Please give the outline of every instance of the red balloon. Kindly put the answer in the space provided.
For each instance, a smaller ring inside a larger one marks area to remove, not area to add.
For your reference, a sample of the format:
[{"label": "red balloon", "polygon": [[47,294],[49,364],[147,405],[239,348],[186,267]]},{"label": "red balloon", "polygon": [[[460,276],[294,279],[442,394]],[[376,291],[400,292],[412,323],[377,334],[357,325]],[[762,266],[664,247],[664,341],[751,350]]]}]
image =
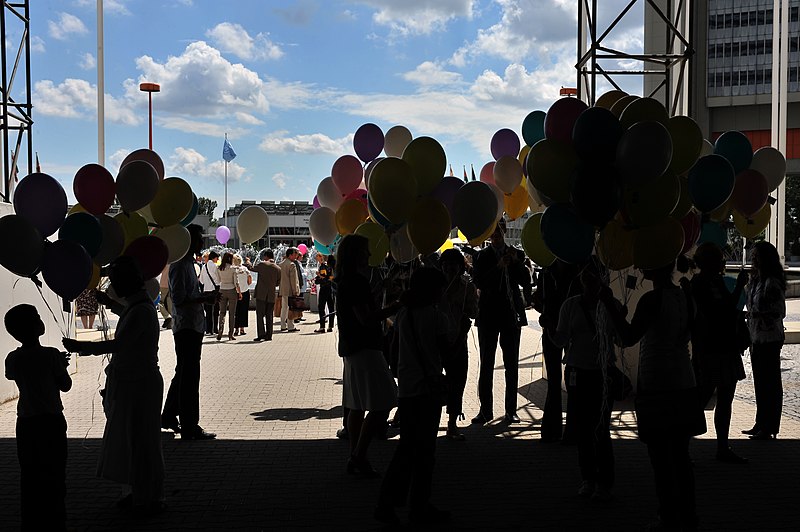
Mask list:
[{"label": "red balloon", "polygon": [[163,162],[160,156],[156,152],[146,148],[142,148],[132,152],[125,158],[120,166],[120,168],[133,161],[144,161],[152,165],[158,175],[159,180],[163,180],[165,175],[165,171]]},{"label": "red balloon", "polygon": [[575,123],[582,112],[588,108],[587,104],[576,98],[568,97],[564,97],[553,103],[547,112],[545,117],[544,126],[545,138],[557,140],[567,143],[571,143],[573,130]]},{"label": "red balloon", "polygon": [[77,200],[88,212],[97,216],[105,214],[113,202],[116,191],[115,181],[111,173],[101,165],[92,163],[84,166],[76,172],[73,182],[73,190]]},{"label": "red balloon", "polygon": [[351,155],[345,155],[338,158],[333,165],[331,172],[331,176],[334,183],[341,193],[345,195],[357,189],[363,178],[363,168],[359,159]]},{"label": "red balloon", "polygon": [[493,174],[495,163],[495,161],[492,161],[485,164],[482,168],[480,172],[479,180],[488,184],[495,184],[494,174]]},{"label": "red balloon", "polygon": [[684,240],[684,245],[681,254],[685,253],[693,247],[700,238],[702,227],[702,220],[700,215],[693,211],[689,211],[684,217],[680,219],[680,223],[683,228],[685,237]]},{"label": "red balloon", "polygon": [[769,186],[767,181],[763,174],[756,170],[751,169],[747,169],[737,174],[732,197],[732,206],[739,212],[746,217],[750,217],[759,211],[767,202],[769,190]]},{"label": "red balloon", "polygon": [[167,246],[162,239],[156,236],[149,235],[138,238],[131,243],[124,252],[123,255],[133,257],[138,263],[144,279],[147,280],[155,277],[161,273],[168,261],[169,255],[169,251]]}]

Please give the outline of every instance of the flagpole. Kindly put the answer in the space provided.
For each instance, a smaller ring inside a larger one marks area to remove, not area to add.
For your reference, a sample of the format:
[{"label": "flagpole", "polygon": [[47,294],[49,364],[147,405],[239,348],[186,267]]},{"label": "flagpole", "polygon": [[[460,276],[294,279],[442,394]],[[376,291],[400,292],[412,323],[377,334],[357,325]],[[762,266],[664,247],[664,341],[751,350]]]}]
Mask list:
[{"label": "flagpole", "polygon": [[[228,164],[227,160],[224,160],[225,164],[224,165],[224,206],[223,219],[226,222],[223,222],[227,224],[227,212],[228,208],[227,189],[227,170]],[[225,133],[225,140],[227,143],[227,133]]]}]

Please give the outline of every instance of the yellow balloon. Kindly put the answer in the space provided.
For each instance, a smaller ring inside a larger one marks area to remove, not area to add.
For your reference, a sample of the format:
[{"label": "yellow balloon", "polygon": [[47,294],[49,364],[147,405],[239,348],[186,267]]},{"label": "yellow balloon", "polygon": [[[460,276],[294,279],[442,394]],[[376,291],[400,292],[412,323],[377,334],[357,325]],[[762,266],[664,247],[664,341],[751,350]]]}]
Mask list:
[{"label": "yellow balloon", "polygon": [[481,244],[487,240],[488,240],[492,233],[493,233],[496,226],[495,224],[492,224],[486,231],[485,233],[469,241],[472,246],[476,246]]},{"label": "yellow balloon", "polygon": [[504,209],[510,220],[515,220],[524,214],[528,208],[528,201],[530,197],[527,192],[528,191],[521,185],[516,188],[512,194],[504,194]]},{"label": "yellow balloon", "polygon": [[755,238],[765,230],[769,224],[771,216],[771,205],[768,203],[754,215],[749,219],[740,214],[738,211],[733,210],[733,218],[735,226],[743,237],[751,239]]},{"label": "yellow balloon", "polygon": [[94,289],[98,286],[101,279],[101,270],[99,265],[92,263],[92,275],[86,289]]},{"label": "yellow balloon", "polygon": [[536,143],[531,149],[527,162],[528,175],[532,185],[540,192],[556,202],[568,202],[570,198],[570,193],[572,178],[578,163],[578,157],[571,144],[552,139],[543,139]]},{"label": "yellow balloon", "polygon": [[621,222],[617,220],[611,220],[600,233],[597,242],[597,253],[602,263],[612,270],[616,271],[625,269],[633,265],[633,250],[635,235],[635,231],[626,230]]},{"label": "yellow balloon", "polygon": [[556,259],[555,255],[548,249],[543,240],[540,227],[542,215],[541,213],[537,213],[528,218],[524,225],[521,234],[521,241],[523,248],[530,259],[539,266],[545,267],[551,265]]},{"label": "yellow balloon", "polygon": [[451,220],[447,209],[443,203],[434,197],[424,197],[419,200],[415,206],[409,219],[407,228],[409,237],[421,255],[426,256],[433,253],[448,239],[451,228]]},{"label": "yellow balloon", "polygon": [[75,204],[75,205],[70,208],[67,214],[67,216],[79,212],[88,212],[83,206],[78,203]]},{"label": "yellow balloon", "polygon": [[447,249],[451,249],[454,248],[454,244],[452,239],[447,239],[438,250],[440,253],[447,250]]},{"label": "yellow balloon", "polygon": [[143,216],[135,212],[129,214],[122,212],[114,216],[114,219],[119,223],[123,230],[125,237],[124,249],[126,249],[132,241],[142,236],[146,236],[148,233],[148,227],[147,222]]},{"label": "yellow balloon", "polygon": [[684,231],[679,221],[669,216],[659,224],[643,228],[637,231],[634,240],[633,254],[635,267],[642,269],[655,269],[666,265],[677,258],[683,249],[684,241]]},{"label": "yellow balloon", "polygon": [[667,171],[662,176],[655,180],[635,189],[631,188],[626,189],[624,196],[624,207],[632,223],[638,226],[647,226],[656,224],[672,213],[677,205],[681,195],[681,188],[679,179],[674,173]]},{"label": "yellow balloon", "polygon": [[[523,168],[525,167],[526,159],[527,156],[531,149],[531,147],[527,145],[525,145],[521,147],[518,157],[520,164]],[[523,178],[522,180],[523,184],[525,182],[525,178]]]},{"label": "yellow balloon", "polygon": [[362,202],[356,199],[349,199],[342,203],[336,212],[335,217],[337,229],[340,235],[344,235],[353,233],[357,227],[366,221],[369,215],[367,208]]},{"label": "yellow balloon", "polygon": [[610,110],[614,103],[615,103],[620,99],[629,95],[625,92],[620,90],[611,90],[598,97],[594,105],[596,107],[600,107],[605,108]]},{"label": "yellow balloon", "polygon": [[159,183],[158,190],[155,197],[149,205],[154,221],[163,227],[177,224],[187,216],[192,209],[194,202],[193,194],[190,185],[184,180],[177,177],[171,177],[165,179]]},{"label": "yellow balloon", "polygon": [[381,265],[386,257],[390,247],[390,241],[382,226],[376,223],[370,222],[366,222],[361,224],[356,228],[355,233],[368,239],[370,255],[369,262],[370,266],[377,267]]},{"label": "yellow balloon", "polygon": [[388,157],[379,162],[374,168],[370,177],[369,188],[369,196],[375,208],[392,224],[401,224],[407,220],[413,209],[417,195],[417,184],[410,165],[402,159]]},{"label": "yellow balloon", "polygon": [[143,216],[148,223],[148,225],[156,225],[156,223],[151,210],[150,205],[148,205],[140,209],[136,212]]}]

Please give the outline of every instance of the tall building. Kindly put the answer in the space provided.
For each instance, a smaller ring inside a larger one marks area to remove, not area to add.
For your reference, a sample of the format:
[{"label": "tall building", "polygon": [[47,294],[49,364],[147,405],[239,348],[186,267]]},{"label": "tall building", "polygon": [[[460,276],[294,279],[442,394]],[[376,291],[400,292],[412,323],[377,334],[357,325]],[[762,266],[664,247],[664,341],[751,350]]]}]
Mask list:
[{"label": "tall building", "polygon": [[236,227],[238,216],[244,209],[250,206],[257,205],[265,210],[269,216],[269,228],[267,234],[260,240],[252,245],[258,249],[284,244],[291,246],[295,246],[301,243],[308,245],[313,244],[309,228],[309,219],[314,207],[307,201],[259,201],[245,200],[224,212],[220,223],[227,226],[231,231],[231,238],[227,245],[234,248],[238,248],[240,244]]}]

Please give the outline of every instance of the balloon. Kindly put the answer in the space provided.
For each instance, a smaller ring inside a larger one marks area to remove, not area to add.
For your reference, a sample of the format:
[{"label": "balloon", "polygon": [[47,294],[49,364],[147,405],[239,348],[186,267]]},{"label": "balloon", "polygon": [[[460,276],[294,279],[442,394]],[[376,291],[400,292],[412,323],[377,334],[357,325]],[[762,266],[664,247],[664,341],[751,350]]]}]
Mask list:
[{"label": "balloon", "polygon": [[316,209],[320,207],[321,205],[319,202],[317,195],[315,193],[312,204],[313,209]]},{"label": "balloon", "polygon": [[689,172],[688,179],[690,195],[695,206],[700,212],[710,212],[725,203],[731,195],[735,182],[735,174],[734,169],[728,160],[717,154],[701,157]]},{"label": "balloon", "polygon": [[41,235],[34,225],[27,219],[17,214],[10,214],[0,218],[0,234],[7,235],[8,239],[13,239],[14,245],[0,246],[0,264],[12,273],[24,277],[32,276],[39,270],[42,260],[45,244]]},{"label": "balloon", "polygon": [[67,211],[67,216],[79,212],[88,212],[80,203],[76,203],[76,204],[69,208],[68,213]]},{"label": "balloon", "polygon": [[194,202],[194,197],[190,185],[184,180],[178,177],[169,177],[160,182],[157,192],[149,206],[155,222],[163,227],[177,224],[186,217],[188,216],[192,209]]},{"label": "balloon", "polygon": [[92,275],[92,261],[85,249],[77,243],[69,240],[57,240],[56,242],[48,243],[44,249],[42,260],[42,273],[45,283],[58,295],[66,300],[74,300],[88,285]]},{"label": "balloon", "polygon": [[310,232],[313,238],[326,246],[330,246],[334,241],[338,234],[336,224],[336,217],[334,211],[326,207],[321,207],[312,212],[309,218],[309,226]]},{"label": "balloon", "polygon": [[516,157],[520,150],[520,141],[518,136],[512,129],[504,128],[497,131],[492,137],[490,145],[491,152],[495,160],[498,160],[505,156],[509,156]]},{"label": "balloon", "polygon": [[746,216],[751,216],[758,212],[766,204],[768,197],[768,183],[766,177],[756,170],[747,169],[736,175],[734,188],[731,198],[731,203],[734,209],[738,210],[742,214]]},{"label": "balloon", "polygon": [[384,228],[388,229],[396,225],[391,222],[378,212],[368,195],[368,210],[371,220],[380,225]]},{"label": "balloon", "polygon": [[552,264],[557,258],[552,254],[545,244],[541,232],[541,213],[537,213],[528,218],[523,226],[521,233],[521,243],[526,254],[536,264],[542,267],[546,267]]},{"label": "balloon", "polygon": [[361,160],[365,162],[369,162],[373,160],[380,154],[384,147],[384,135],[380,127],[372,123],[366,123],[359,127],[356,132],[353,139],[353,146],[356,153]]},{"label": "balloon", "polygon": [[450,216],[444,204],[437,199],[430,197],[424,197],[419,199],[414,208],[407,224],[407,229],[410,240],[422,256],[427,256],[436,251],[448,238],[452,226]]},{"label": "balloon", "polygon": [[374,159],[368,163],[364,171],[364,178],[365,188],[369,189],[368,188],[371,175],[372,171],[377,164],[385,158],[383,157],[379,157]]},{"label": "balloon", "polygon": [[495,161],[491,161],[486,163],[482,168],[480,172],[479,179],[481,181],[488,184],[495,184],[494,173]]},{"label": "balloon", "polygon": [[189,225],[193,222],[197,215],[199,211],[199,201],[196,195],[194,193],[192,194],[193,200],[192,207],[189,213],[180,221],[180,225],[184,226],[184,227]]},{"label": "balloon", "polygon": [[435,198],[442,202],[447,209],[452,221],[453,215],[453,208],[455,196],[458,191],[465,183],[458,178],[450,176],[447,176],[443,178],[432,192],[431,197]]},{"label": "balloon", "polygon": [[527,188],[528,192],[528,205],[532,213],[543,212],[546,207],[540,200],[537,193],[535,189],[532,185],[528,184]]},{"label": "balloon", "polygon": [[724,222],[728,221],[732,213],[733,209],[731,202],[731,197],[726,202],[716,209],[707,214],[709,220],[717,223]]},{"label": "balloon", "polygon": [[[106,215],[100,215],[97,218],[102,230],[102,242],[100,248],[94,256],[92,260],[96,265],[103,266],[109,263],[121,254],[126,244],[126,238],[125,233],[117,218]],[[116,216],[127,216],[121,213]]]},{"label": "balloon", "polygon": [[701,233],[698,243],[699,244],[706,242],[711,242],[717,245],[718,247],[723,248],[727,245],[727,231],[721,224],[712,222],[707,222],[702,224]]},{"label": "balloon", "polygon": [[520,184],[523,177],[522,167],[521,166],[515,154],[515,155],[506,155],[499,158],[495,164],[493,170],[493,175],[496,186],[503,192],[510,195]]},{"label": "balloon", "polygon": [[523,121],[522,126],[522,135],[524,140],[527,145],[532,146],[539,141],[545,138],[544,125],[546,115],[545,111],[537,110],[528,114]]},{"label": "balloon", "polygon": [[320,253],[324,255],[333,255],[334,251],[333,246],[326,246],[315,240],[314,241],[314,248]]},{"label": "balloon", "polygon": [[611,270],[617,271],[626,269],[633,265],[634,261],[633,253],[634,243],[636,232],[627,230],[619,220],[610,220],[599,234],[596,245],[597,249],[597,254],[603,264]]},{"label": "balloon", "polygon": [[89,282],[85,289],[93,289],[97,288],[101,279],[101,268],[95,263],[91,264],[92,272]]},{"label": "balloon", "polygon": [[215,236],[218,242],[223,245],[227,243],[231,236],[231,230],[226,226],[222,225],[218,226],[215,232]]},{"label": "balloon", "polygon": [[366,210],[368,203],[368,191],[362,188],[358,188],[350,193],[345,197],[345,201],[346,200],[354,199],[359,201],[363,204]]},{"label": "balloon", "polygon": [[167,262],[171,264],[183,258],[189,250],[191,243],[191,235],[184,225],[176,224],[171,226],[156,229],[153,235],[161,239],[168,249],[168,255]]},{"label": "balloon", "polygon": [[619,90],[611,90],[598,97],[594,105],[596,107],[606,108],[606,109],[610,110],[613,105],[622,98],[628,96],[626,92]]},{"label": "balloon", "polygon": [[495,185],[488,185],[494,194],[496,199],[496,208],[495,221],[499,221],[503,215],[505,203],[505,196],[503,192]]},{"label": "balloon", "polygon": [[571,144],[550,139],[545,139],[532,146],[527,162],[529,179],[537,191],[556,202],[565,202],[569,201],[572,177],[578,164],[578,158]]},{"label": "balloon", "polygon": [[703,138],[701,129],[692,118],[684,116],[674,116],[669,119],[667,126],[673,145],[673,154],[670,169],[677,174],[681,174],[689,170],[696,162],[700,156],[703,146]]},{"label": "balloon", "polygon": [[626,106],[619,118],[621,126],[626,129],[639,122],[652,121],[658,122],[667,127],[669,118],[667,111],[662,103],[654,98],[645,97],[636,99]]},{"label": "balloon", "polygon": [[128,247],[130,243],[140,237],[148,234],[148,228],[146,220],[139,214],[135,212],[129,214],[122,212],[114,216],[114,220],[118,222],[122,229],[125,237],[123,249]]},{"label": "balloon", "polygon": [[716,141],[714,147],[714,153],[723,156],[730,162],[734,169],[735,175],[750,167],[753,157],[753,150],[750,141],[746,135],[738,131],[727,131],[720,136]]},{"label": "balloon", "polygon": [[692,210],[679,220],[684,232],[684,244],[680,254],[687,253],[697,242],[701,235],[702,223],[701,216]]},{"label": "balloon", "polygon": [[764,231],[769,224],[771,216],[771,206],[767,203],[760,211],[750,218],[747,218],[734,210],[733,217],[734,223],[736,228],[744,238],[754,239]]},{"label": "balloon", "polygon": [[623,180],[628,186],[640,186],[654,180],[663,175],[669,166],[672,158],[672,140],[665,126],[658,122],[652,121],[635,123],[621,137],[617,147],[616,156],[616,164]]},{"label": "balloon", "polygon": [[331,172],[331,179],[341,195],[346,195],[356,189],[357,189],[363,178],[363,169],[359,160],[355,157],[351,155],[343,155],[337,159],[333,165]]},{"label": "balloon", "polygon": [[489,227],[493,229],[497,219],[497,198],[489,185],[480,181],[473,181],[463,185],[456,193],[453,206],[453,220],[455,224],[468,240],[478,237],[486,232]]},{"label": "balloon", "polygon": [[548,249],[557,257],[565,262],[574,264],[582,262],[590,256],[594,247],[595,237],[594,227],[580,219],[568,203],[557,203],[548,207],[542,215],[541,224],[542,237]]},{"label": "balloon", "polygon": [[555,140],[567,143],[571,142],[574,125],[581,113],[589,107],[580,99],[568,97],[564,97],[554,102],[548,110],[544,122],[544,132],[547,139]]},{"label": "balloon", "polygon": [[44,239],[56,232],[63,222],[67,212],[67,200],[65,191],[59,182],[51,176],[41,173],[33,173],[23,178],[16,186],[13,196],[14,212],[28,220],[38,231]]},{"label": "balloon", "polygon": [[384,140],[384,151],[387,156],[400,158],[408,144],[412,141],[412,134],[408,129],[401,125],[397,125],[389,129],[386,134]]},{"label": "balloon", "polygon": [[[159,188],[159,176],[151,164],[142,160],[134,160],[121,167],[116,179],[116,188],[117,198],[124,212],[130,213],[138,210],[147,205],[155,198]],[[185,216],[185,211],[181,217]]]},{"label": "balloon", "polygon": [[73,191],[78,202],[91,214],[100,215],[105,213],[113,203],[115,195],[115,184],[114,179],[110,172],[100,165],[96,164],[87,164],[78,170],[73,181]]},{"label": "balloon", "polygon": [[640,229],[636,232],[633,249],[634,265],[641,269],[655,269],[665,266],[678,257],[684,245],[684,232],[680,222],[673,218],[667,217],[658,224]]},{"label": "balloon", "polygon": [[159,275],[167,264],[169,256],[169,250],[166,244],[162,239],[152,235],[147,235],[134,240],[127,248],[122,255],[133,257],[138,262],[142,275],[145,280],[153,278]]},{"label": "balloon", "polygon": [[623,129],[618,118],[607,109],[600,107],[592,107],[584,111],[576,120],[572,134],[572,140],[576,152],[581,159],[587,162],[596,162],[608,165],[613,164],[616,153],[617,144],[623,133]]},{"label": "balloon", "polygon": [[344,235],[353,233],[358,226],[365,222],[369,215],[366,206],[358,200],[354,199],[349,199],[342,204],[336,212],[335,217],[336,226],[339,234]]},{"label": "balloon", "polygon": [[246,244],[250,244],[255,242],[262,238],[267,232],[269,227],[269,217],[266,211],[260,206],[252,205],[245,208],[239,215],[237,222],[237,233],[242,243]]},{"label": "balloon", "polygon": [[714,154],[714,144],[713,144],[709,141],[705,139],[704,138],[703,143],[703,144],[701,148],[701,152],[700,157],[704,157],[705,156]]},{"label": "balloon", "polygon": [[390,236],[390,250],[393,258],[400,263],[407,263],[418,257],[419,253],[411,241],[405,226],[404,226]]},{"label": "balloon", "polygon": [[657,224],[672,213],[680,200],[681,191],[679,178],[672,172],[668,171],[659,178],[638,188],[627,188],[624,197],[624,208],[627,215],[634,225],[641,227]]},{"label": "balloon", "polygon": [[417,195],[423,196],[429,194],[443,177],[446,169],[446,156],[443,148],[435,139],[428,137],[418,137],[410,142],[403,153],[402,158],[410,167],[417,186]]},{"label": "balloon", "polygon": [[389,238],[382,227],[378,224],[371,222],[364,222],[355,229],[355,234],[363,236],[368,239],[370,255],[369,265],[373,267],[378,267],[383,263],[389,250]]},{"label": "balloon", "polygon": [[58,233],[59,240],[68,240],[82,245],[91,258],[97,254],[101,247],[103,236],[103,231],[101,226],[97,219],[92,215],[88,213],[76,213],[67,217]]},{"label": "balloon", "polygon": [[783,182],[786,175],[786,160],[783,154],[773,147],[764,147],[757,150],[753,156],[750,168],[759,172],[767,179],[769,192],[774,191]]},{"label": "balloon", "polygon": [[[521,148],[518,156],[518,160],[522,168],[524,177],[527,177],[527,157],[530,152],[531,146],[526,145]],[[524,178],[523,181],[524,183]]]},{"label": "balloon", "polygon": [[317,190],[317,197],[319,202],[322,207],[326,207],[335,211],[344,202],[344,196],[334,182],[332,177],[326,177],[320,181]]},{"label": "balloon", "polygon": [[615,216],[620,206],[620,191],[617,182],[617,175],[613,168],[606,166],[597,166],[590,164],[582,164],[576,171],[573,178],[570,199],[575,211],[583,221],[595,227],[602,228]]},{"label": "balloon", "polygon": [[[404,159],[386,158],[374,168],[370,179],[369,190],[370,199],[377,210],[388,220],[392,223],[397,224],[405,222],[410,214],[416,200],[418,188],[416,180],[412,172],[412,168]],[[425,139],[425,136],[415,140]]]},{"label": "balloon", "polygon": [[484,233],[476,237],[471,239],[468,241],[471,246],[480,246],[490,238],[494,231],[496,226],[490,226]]},{"label": "balloon", "polygon": [[300,255],[306,255],[308,251],[308,247],[303,243],[302,243],[297,246],[298,251],[302,254]]},{"label": "balloon", "polygon": [[510,194],[504,195],[504,209],[510,220],[515,220],[522,216],[527,211],[529,196],[524,186],[520,185]]},{"label": "balloon", "polygon": [[680,176],[678,177],[680,188],[680,193],[677,205],[670,214],[673,218],[679,219],[686,215],[691,209],[693,204],[689,190],[688,179],[684,177]]},{"label": "balloon", "polygon": [[139,149],[132,152],[125,158],[119,168],[121,168],[133,161],[144,161],[150,164],[156,171],[159,180],[163,180],[165,175],[164,165],[162,160],[158,154],[152,150],[143,148],[144,149]]},{"label": "balloon", "polygon": [[634,95],[628,95],[620,98],[611,105],[609,109],[615,116],[620,117],[624,111],[627,106],[641,97]]}]

